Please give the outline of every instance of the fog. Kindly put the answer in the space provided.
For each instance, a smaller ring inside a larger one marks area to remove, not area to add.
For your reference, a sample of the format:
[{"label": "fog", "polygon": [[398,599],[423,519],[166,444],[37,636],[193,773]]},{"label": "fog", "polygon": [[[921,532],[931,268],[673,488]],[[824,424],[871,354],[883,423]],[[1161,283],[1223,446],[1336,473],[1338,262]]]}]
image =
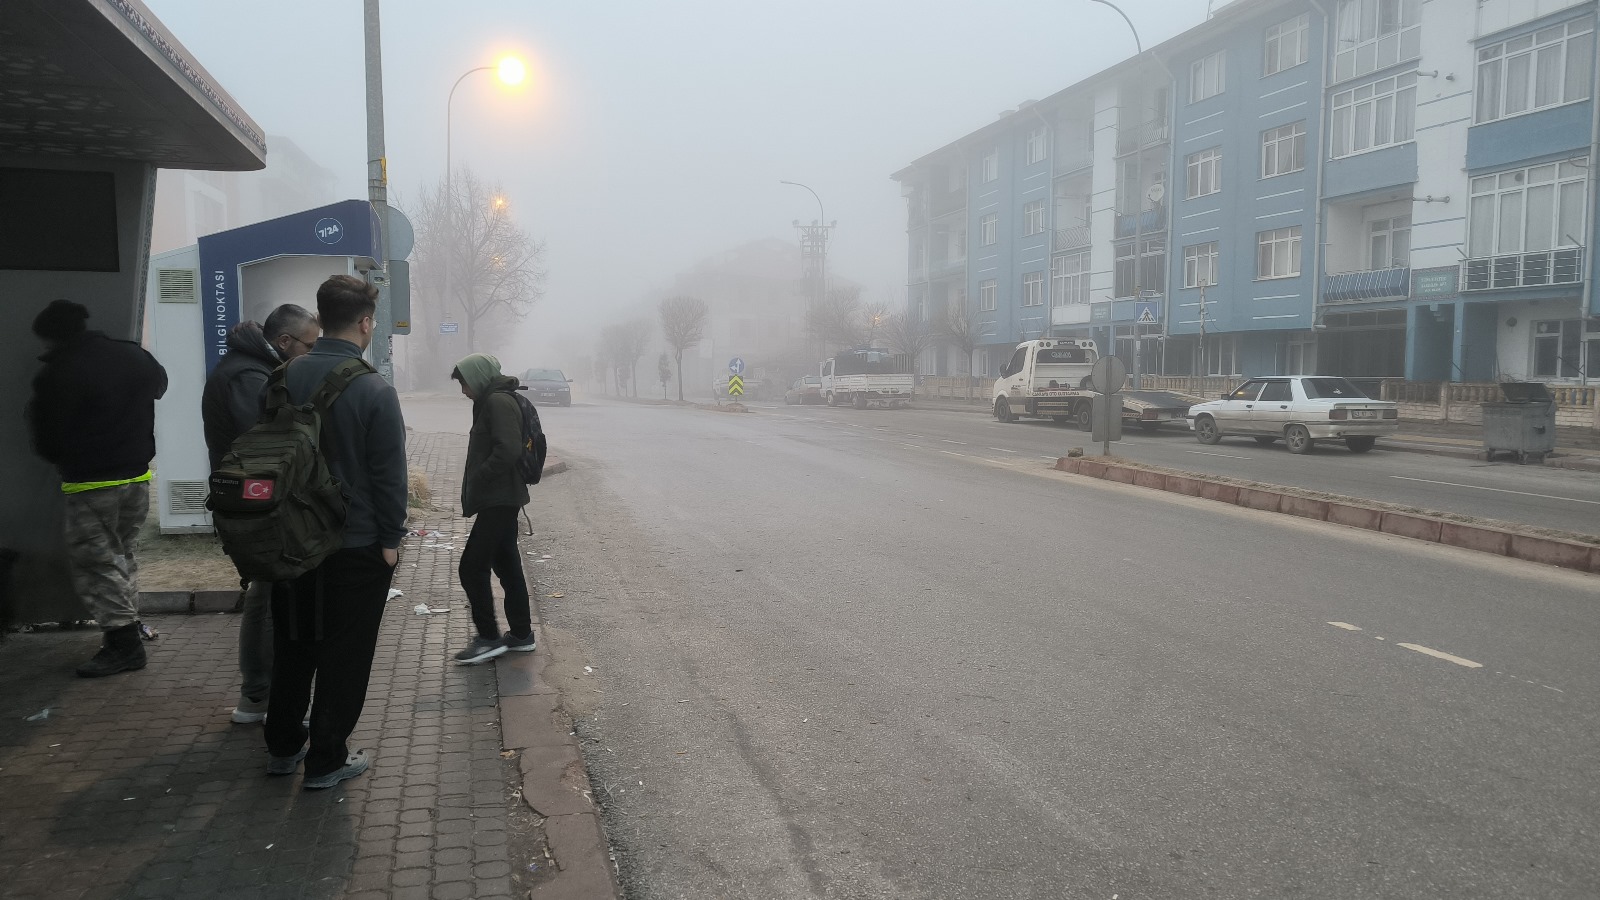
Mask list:
[{"label": "fog", "polygon": [[[427,3],[390,1],[382,9],[387,154],[392,202],[401,207],[445,172],[446,97],[459,75],[514,53],[526,61],[530,77],[521,88],[506,88],[488,71],[462,81],[453,106],[453,162],[503,184],[519,223],[546,244],[547,293],[524,323],[507,368],[557,345],[592,344],[602,324],[651,299],[681,272],[709,254],[764,237],[793,241],[792,221],[818,217],[812,194],[778,181],[799,181],[817,190],[836,229],[829,270],[857,282],[869,299],[901,297],[905,273],[905,207],[890,172],[982,125],[1024,100],[1042,98],[1134,53],[1132,35],[1115,10],[1086,0],[1017,0],[1011,3],[818,0],[806,5],[728,0],[540,4],[510,0]],[[145,0],[150,8],[268,134],[287,136],[338,177],[338,199],[366,197],[364,60],[360,1],[280,0],[271,4],[218,3],[213,0]],[[1122,0],[1147,48],[1205,19],[1207,0]]]}]

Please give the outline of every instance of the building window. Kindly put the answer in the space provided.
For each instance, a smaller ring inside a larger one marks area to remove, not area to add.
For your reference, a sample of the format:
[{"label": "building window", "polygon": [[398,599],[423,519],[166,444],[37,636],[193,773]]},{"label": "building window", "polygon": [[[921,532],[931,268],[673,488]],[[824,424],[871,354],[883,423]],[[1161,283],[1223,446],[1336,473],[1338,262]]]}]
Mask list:
[{"label": "building window", "polygon": [[1271,75],[1307,62],[1309,55],[1309,14],[1304,13],[1294,18],[1269,27],[1265,34],[1264,61],[1264,75]]},{"label": "building window", "polygon": [[1411,141],[1414,136],[1417,74],[1411,72],[1333,94],[1331,156],[1337,158],[1377,148]]},{"label": "building window", "polygon": [[1337,11],[1335,63],[1333,80],[1337,82],[1385,68],[1420,55],[1420,28],[1422,0],[1341,0]]},{"label": "building window", "polygon": [[1582,160],[1571,160],[1472,178],[1468,220],[1468,255],[1474,258],[1544,251],[1562,247],[1582,247],[1584,243],[1585,168]]},{"label": "building window", "polygon": [[1184,247],[1184,288],[1194,288],[1217,284],[1217,270],[1218,246],[1215,241]]},{"label": "building window", "polygon": [[1481,123],[1536,110],[1586,99],[1590,97],[1594,48],[1594,22],[1588,17],[1478,49],[1476,88],[1477,100],[1476,122]]},{"label": "building window", "polygon": [[985,183],[992,182],[998,178],[998,151],[993,149],[983,156],[981,162],[981,180]]},{"label": "building window", "polygon": [[1301,121],[1262,132],[1262,147],[1261,178],[1267,178],[1303,170],[1305,165],[1305,122]]},{"label": "building window", "polygon": [[997,241],[997,228],[998,214],[989,214],[979,218],[980,244],[984,246],[994,245]]},{"label": "building window", "polygon": [[1407,215],[1374,221],[1369,224],[1369,269],[1377,269],[1410,267],[1410,243],[1411,217]]},{"label": "building window", "polygon": [[1257,280],[1294,277],[1301,275],[1301,226],[1297,225],[1258,233]]},{"label": "building window", "polygon": [[1203,365],[1205,374],[1213,376],[1229,376],[1238,374],[1237,357],[1237,335],[1225,334],[1205,337],[1202,349]]},{"label": "building window", "polygon": [[1024,273],[1022,284],[1022,305],[1025,307],[1042,306],[1044,302],[1044,275],[1042,271]]},{"label": "building window", "polygon": [[995,279],[987,279],[979,283],[979,312],[995,311],[997,304],[997,283]]},{"label": "building window", "polygon": [[1045,232],[1045,203],[1042,199],[1025,204],[1023,208],[1024,234],[1028,236],[1039,234]]},{"label": "building window", "polygon": [[1159,292],[1164,291],[1167,247],[1165,238],[1150,238],[1143,241],[1137,264],[1137,281],[1135,268],[1134,241],[1128,241],[1116,247],[1113,293],[1115,297],[1133,297],[1151,291]]},{"label": "building window", "polygon": [[1056,307],[1085,304],[1089,303],[1089,286],[1090,252],[1080,252],[1058,256],[1052,260],[1052,306]]},{"label": "building window", "polygon": [[1222,50],[1191,63],[1190,78],[1190,103],[1197,102],[1222,93],[1225,88],[1225,55]]},{"label": "building window", "polygon": [[1187,177],[1187,198],[1191,199],[1220,191],[1220,163],[1221,157],[1220,146],[1190,154],[1186,159]]},{"label": "building window", "polygon": [[1026,142],[1026,156],[1027,164],[1031,165],[1041,162],[1046,158],[1048,141],[1046,129],[1042,127],[1030,132]]},{"label": "building window", "polygon": [[1583,351],[1583,319],[1558,321],[1542,321],[1534,323],[1534,358],[1533,375],[1537,378],[1578,378],[1586,370],[1580,357]]}]

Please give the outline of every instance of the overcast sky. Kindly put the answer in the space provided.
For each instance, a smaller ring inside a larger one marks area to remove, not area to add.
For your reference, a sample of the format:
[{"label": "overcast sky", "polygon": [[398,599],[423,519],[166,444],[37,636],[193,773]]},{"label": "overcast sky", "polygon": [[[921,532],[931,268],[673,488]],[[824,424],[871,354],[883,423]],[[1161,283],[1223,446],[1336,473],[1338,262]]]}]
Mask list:
[{"label": "overcast sky", "polygon": [[[1042,98],[1133,53],[1132,37],[1116,11],[1088,0],[813,0],[805,4],[767,0],[703,0],[536,3],[525,0],[388,1],[382,8],[386,134],[391,190],[402,203],[445,171],[446,95],[460,74],[514,52],[528,61],[532,78],[522,90],[505,90],[490,71],[470,76],[455,94],[453,160],[503,184],[521,224],[547,242],[548,294],[528,323],[529,333],[585,339],[705,255],[763,237],[793,238],[792,220],[818,216],[812,195],[778,180],[802,181],[820,193],[828,218],[838,222],[829,268],[865,285],[869,299],[888,299],[905,278],[905,206],[890,173],[1028,99]],[[361,0],[275,0],[271,3],[146,0],[147,5],[267,132],[288,136],[338,176],[343,197],[365,198],[365,106]],[[1122,0],[1147,48],[1204,20],[1208,0]]]}]

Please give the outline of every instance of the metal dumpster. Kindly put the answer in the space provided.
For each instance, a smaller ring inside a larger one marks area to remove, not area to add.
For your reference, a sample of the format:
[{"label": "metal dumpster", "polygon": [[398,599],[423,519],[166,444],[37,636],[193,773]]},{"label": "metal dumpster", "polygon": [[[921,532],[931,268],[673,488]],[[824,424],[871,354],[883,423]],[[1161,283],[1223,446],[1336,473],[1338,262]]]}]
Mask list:
[{"label": "metal dumpster", "polygon": [[1540,461],[1555,448],[1555,403],[1545,384],[1528,382],[1508,382],[1500,385],[1505,401],[1482,403],[1483,437],[1485,459],[1492,460],[1497,452],[1514,453],[1519,462]]}]

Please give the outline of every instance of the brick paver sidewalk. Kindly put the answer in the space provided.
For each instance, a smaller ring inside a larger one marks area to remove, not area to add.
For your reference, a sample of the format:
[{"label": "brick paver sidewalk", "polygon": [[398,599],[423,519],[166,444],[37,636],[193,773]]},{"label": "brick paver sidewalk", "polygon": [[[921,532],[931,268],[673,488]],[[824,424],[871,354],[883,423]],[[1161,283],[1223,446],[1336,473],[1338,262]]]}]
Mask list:
[{"label": "brick paver sidewalk", "polygon": [[[524,896],[548,874],[542,831],[520,796],[519,761],[503,757],[494,666],[455,667],[448,657],[473,634],[464,596],[456,586],[455,564],[467,530],[451,511],[465,445],[463,436],[414,434],[409,437],[412,468],[427,474],[440,510],[418,513],[423,527],[449,534],[449,538],[408,538],[395,586],[405,595],[391,601],[383,622],[368,700],[351,745],[375,753],[371,771],[328,791],[302,791],[299,777],[267,777],[261,727],[230,724],[228,715],[237,696],[237,615],[160,616],[147,619],[161,632],[145,670],[92,681],[75,677],[72,669],[93,653],[99,639],[94,629],[13,634],[0,647],[0,897],[452,898]],[[418,603],[446,612],[415,615]]]}]

